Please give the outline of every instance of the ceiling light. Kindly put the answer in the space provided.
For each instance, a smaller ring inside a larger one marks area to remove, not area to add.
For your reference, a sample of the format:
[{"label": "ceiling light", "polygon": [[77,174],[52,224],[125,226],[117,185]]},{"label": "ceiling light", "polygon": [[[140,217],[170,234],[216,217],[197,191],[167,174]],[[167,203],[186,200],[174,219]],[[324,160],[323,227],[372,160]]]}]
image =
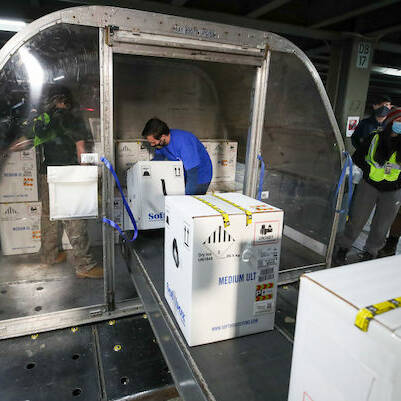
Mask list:
[{"label": "ceiling light", "polygon": [[3,31],[17,32],[26,26],[27,24],[23,21],[14,20],[0,19],[0,30]]},{"label": "ceiling light", "polygon": [[65,76],[64,75],[60,75],[60,76],[53,78],[53,81],[57,81],[63,79],[64,79]]},{"label": "ceiling light", "polygon": [[371,71],[377,73],[394,76],[401,76],[401,69],[392,68],[388,67],[374,66],[373,65]]}]

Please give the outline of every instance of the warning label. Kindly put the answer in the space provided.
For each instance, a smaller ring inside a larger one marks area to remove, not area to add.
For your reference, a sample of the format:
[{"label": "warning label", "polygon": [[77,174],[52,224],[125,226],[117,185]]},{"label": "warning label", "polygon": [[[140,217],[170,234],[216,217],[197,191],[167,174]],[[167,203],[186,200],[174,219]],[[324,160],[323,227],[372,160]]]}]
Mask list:
[{"label": "warning label", "polygon": [[273,311],[273,292],[274,282],[267,282],[269,283],[260,284],[256,286],[255,298],[254,309],[254,314],[268,313]]},{"label": "warning label", "polygon": [[265,222],[261,222],[255,223],[254,241],[255,245],[258,245],[270,243],[278,241],[279,237],[279,233],[280,221],[267,221]]}]

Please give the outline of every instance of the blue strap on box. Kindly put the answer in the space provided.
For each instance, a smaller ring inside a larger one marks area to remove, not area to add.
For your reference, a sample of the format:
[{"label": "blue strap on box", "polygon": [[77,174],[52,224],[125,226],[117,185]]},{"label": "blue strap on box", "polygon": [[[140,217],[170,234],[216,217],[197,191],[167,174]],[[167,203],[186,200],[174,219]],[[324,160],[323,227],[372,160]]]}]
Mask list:
[{"label": "blue strap on box", "polygon": [[102,157],[100,159],[111,172],[116,182],[119,191],[122,197],[122,199],[125,209],[126,209],[134,228],[134,233],[132,239],[129,241],[125,234],[118,224],[110,220],[103,216],[103,222],[110,225],[112,227],[117,230],[124,239],[129,242],[132,242],[136,240],[138,235],[138,231],[135,219],[129,206],[125,198],[121,185],[117,176],[110,162],[106,158]]}]

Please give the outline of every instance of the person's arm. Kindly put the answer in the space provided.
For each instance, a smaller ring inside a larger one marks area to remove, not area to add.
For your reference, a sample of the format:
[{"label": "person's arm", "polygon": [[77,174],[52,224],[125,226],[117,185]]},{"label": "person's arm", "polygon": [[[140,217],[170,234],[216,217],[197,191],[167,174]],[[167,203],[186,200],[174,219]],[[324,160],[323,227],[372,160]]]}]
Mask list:
[{"label": "person's arm", "polygon": [[357,166],[363,170],[365,166],[366,168],[366,163],[365,158],[369,150],[370,145],[373,138],[374,134],[372,134],[362,142],[356,149],[356,150],[352,156],[353,161]]},{"label": "person's arm", "polygon": [[364,128],[365,124],[364,121],[361,121],[357,126],[354,132],[351,137],[351,140],[352,144],[356,150],[359,146],[360,146],[363,140]]},{"label": "person's arm", "polygon": [[161,151],[157,150],[156,150],[154,154],[154,156],[152,160],[153,161],[161,161],[165,160],[165,156],[164,155]]},{"label": "person's arm", "polygon": [[77,156],[78,164],[81,164],[81,154],[84,153],[85,153],[85,142],[84,140],[80,140],[76,142],[76,146]]}]

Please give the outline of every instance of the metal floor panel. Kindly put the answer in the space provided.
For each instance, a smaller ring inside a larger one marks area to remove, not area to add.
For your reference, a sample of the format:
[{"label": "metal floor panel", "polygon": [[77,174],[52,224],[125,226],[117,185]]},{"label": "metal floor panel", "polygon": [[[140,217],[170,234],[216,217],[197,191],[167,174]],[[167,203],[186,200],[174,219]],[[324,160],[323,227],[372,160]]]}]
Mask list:
[{"label": "metal floor panel", "polygon": [[[167,343],[174,341],[180,344],[190,356],[196,365],[193,375],[198,378],[199,383],[205,382],[208,389],[213,395],[217,401],[268,401],[287,401],[292,351],[292,345],[289,340],[276,330],[195,347],[188,347],[173,319],[172,319],[174,327],[170,327],[170,331],[157,333],[158,338],[162,339],[161,346],[170,366],[177,360],[177,354],[170,354],[163,342]],[[172,318],[163,296],[164,282],[164,270],[162,246],[163,242],[157,233],[148,232],[140,237],[131,246],[130,251],[138,254],[142,264],[170,318]],[[163,315],[162,306],[160,312],[156,311],[154,305],[149,305],[153,315]],[[138,291],[141,296],[146,310],[146,298],[143,293],[144,289],[138,287]],[[130,257],[130,263],[135,263],[135,257]],[[175,383],[179,386],[186,385],[181,383]],[[187,396],[184,400],[192,400]],[[175,377],[175,371],[171,372]],[[176,336],[181,336],[181,340]]]},{"label": "metal floor panel", "polygon": [[94,345],[91,326],[81,327],[75,333],[70,329],[40,334],[36,339],[25,337],[0,341],[0,400],[5,401],[53,401],[76,400],[100,400],[98,375],[96,369],[96,362]]},{"label": "metal floor panel", "polygon": [[107,399],[112,400],[134,394],[145,394],[158,387],[173,388],[173,381],[163,358],[148,321],[142,315],[117,320],[112,326],[109,322],[98,323],[97,328],[101,353],[101,359],[107,394]]},{"label": "metal floor panel", "polygon": [[[16,318],[93,305],[104,304],[104,297],[103,280],[83,279],[76,278],[72,265],[68,263],[63,263],[59,265],[49,266],[40,264],[39,255],[0,256],[0,320]],[[137,297],[136,291],[130,280],[119,246],[116,246],[116,302]],[[97,249],[97,259],[101,259],[101,250]]]}]

